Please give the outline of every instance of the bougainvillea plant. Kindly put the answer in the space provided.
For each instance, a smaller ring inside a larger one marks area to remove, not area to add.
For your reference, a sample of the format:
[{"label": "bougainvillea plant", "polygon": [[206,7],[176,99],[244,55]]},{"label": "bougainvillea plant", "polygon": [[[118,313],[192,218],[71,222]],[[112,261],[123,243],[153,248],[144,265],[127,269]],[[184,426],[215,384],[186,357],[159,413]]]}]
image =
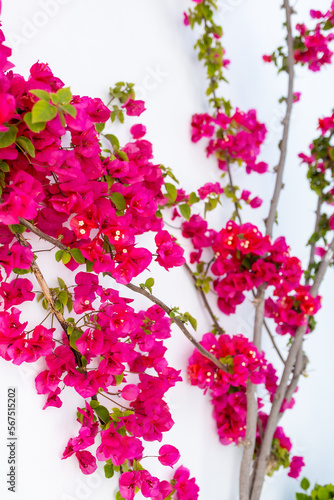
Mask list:
[{"label": "bougainvillea plant", "polygon": [[[208,182],[190,194],[180,187],[172,171],[156,163],[144,124],[138,123],[131,127],[132,140],[123,146],[114,134],[105,133],[106,123],[123,122],[126,116],[139,117],[145,110],[145,103],[135,97],[135,85],[120,82],[110,89],[110,101],[76,95],[40,61],[32,66],[28,78],[15,73],[2,31],[0,41],[0,356],[15,365],[44,361],[44,368],[35,379],[36,392],[44,398],[44,409],[63,406],[62,392],[74,391],[82,397],[82,405],[76,408],[77,434],[64,443],[63,460],[75,458],[83,474],[92,474],[101,462],[108,480],[118,473],[117,500],[132,500],[138,492],[154,500],[192,500],[200,497],[199,488],[187,467],[181,464],[177,443],[160,445],[163,438],[173,425],[173,418],[164,395],[181,380],[180,368],[168,365],[165,342],[171,335],[171,323],[179,327],[195,348],[187,367],[189,382],[210,394],[220,443],[243,445],[239,490],[240,500],[259,500],[264,479],[281,467],[289,468],[288,475],[297,478],[305,459],[292,453],[292,442],[278,423],[286,410],[294,407],[293,395],[306,365],[302,339],[316,328],[314,316],[321,306],[319,287],[327,269],[333,260],[334,242],[327,237],[334,228],[334,215],[330,212],[334,194],[333,114],[319,120],[320,136],[312,142],[310,154],[299,154],[306,166],[311,188],[318,195],[317,218],[309,239],[310,253],[309,267],[303,271],[300,259],[292,254],[284,236],[272,238],[286,157],[291,108],[301,95],[293,90],[294,66],[306,64],[313,72],[330,63],[334,23],[333,2],[327,12],[310,11],[316,26],[292,25],[290,0],[285,0],[287,45],[262,58],[288,73],[286,104],[279,163],[275,168],[276,184],[268,216],[262,228],[243,220],[242,207],[258,208],[263,200],[255,193],[234,186],[234,170],[241,167],[249,175],[264,175],[271,167],[259,158],[267,130],[255,110],[241,111],[220,95],[229,63],[222,45],[222,28],[215,22],[216,0],[195,0],[184,17],[184,24],[202,31],[194,47],[207,72],[208,113],[194,113],[191,123],[191,141],[205,143],[207,155],[217,159],[217,182]],[[169,306],[153,294],[153,276],[140,283],[142,273],[157,264],[167,271],[182,266],[191,277],[212,324],[198,342],[189,329],[196,330],[197,320],[188,312]],[[252,297],[255,312],[253,338],[247,338],[243,332],[232,336],[223,327],[225,316],[235,315],[246,297]],[[287,337],[290,348],[281,377],[262,349],[262,329],[267,330],[275,347],[275,335]],[[156,443],[155,457],[162,465],[176,469],[164,478],[157,478],[145,468],[146,443]],[[223,197],[232,201],[233,213],[223,215],[227,222],[219,227],[210,224],[210,212],[220,209]],[[25,321],[20,306],[33,301],[39,304],[45,316],[33,325]],[[38,260],[39,251],[49,251],[55,273],[51,282],[47,282]],[[133,298],[126,297],[126,288],[145,297],[154,305],[139,311]],[[175,234],[169,234],[169,222],[179,223]],[[69,283],[61,276],[64,266],[71,273]]]}]

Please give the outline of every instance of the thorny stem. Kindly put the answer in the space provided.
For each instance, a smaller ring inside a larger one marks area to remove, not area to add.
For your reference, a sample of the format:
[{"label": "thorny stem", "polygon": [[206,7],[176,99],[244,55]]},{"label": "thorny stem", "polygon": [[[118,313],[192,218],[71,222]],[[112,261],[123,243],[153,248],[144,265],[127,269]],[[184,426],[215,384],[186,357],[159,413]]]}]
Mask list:
[{"label": "thorny stem", "polygon": [[[34,258],[31,264],[31,268],[42,291],[48,303],[53,315],[56,317],[59,323],[65,332],[68,337],[67,328],[72,325],[66,321],[63,316],[61,312],[56,310],[53,298],[50,290],[39,267]],[[29,248],[29,244],[23,236],[24,235],[16,233],[16,237],[20,244],[25,247]],[[82,366],[81,357],[80,353],[71,348],[77,364],[81,368]]]},{"label": "thorny stem", "polygon": [[205,306],[205,307],[209,313],[212,320],[216,328],[220,335],[224,334],[224,331],[219,324],[211,308],[206,296],[201,287],[196,285],[196,278],[193,273],[191,269],[188,265],[189,264],[184,264],[184,266],[188,273],[194,281],[196,289],[198,290],[201,297]]},{"label": "thorny stem", "polygon": [[[302,346],[303,338],[308,326],[304,325],[297,329],[285,365],[280,383],[275,395],[270,414],[269,415],[265,432],[258,456],[257,466],[250,499],[253,500],[258,500],[260,496],[264,479],[267,461],[270,455],[271,445],[274,433],[276,429],[278,421],[280,417],[280,409],[283,401],[286,394],[290,376],[295,364],[300,364],[299,373],[303,365],[297,359]],[[333,258],[334,252],[334,238],[321,262],[313,284],[310,291],[311,294],[314,298],[318,293],[319,288],[329,265]],[[295,383],[294,377],[290,384],[292,388]]]},{"label": "thorny stem", "polygon": [[65,245],[59,240],[45,233],[28,221],[19,217],[18,219],[19,219],[20,224],[24,226],[28,229],[33,233],[40,237],[40,238],[45,240],[63,250],[67,250],[68,249],[66,245]]}]

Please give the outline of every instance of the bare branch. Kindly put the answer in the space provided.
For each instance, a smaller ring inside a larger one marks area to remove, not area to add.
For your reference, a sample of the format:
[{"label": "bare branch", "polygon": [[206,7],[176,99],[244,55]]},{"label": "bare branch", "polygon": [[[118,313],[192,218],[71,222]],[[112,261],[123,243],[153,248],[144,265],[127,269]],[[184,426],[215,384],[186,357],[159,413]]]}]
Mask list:
[{"label": "bare branch", "polygon": [[20,224],[24,226],[32,232],[41,238],[49,242],[53,245],[63,250],[67,250],[67,247],[57,239],[45,233],[28,221],[19,217],[18,219],[19,219]]},{"label": "bare branch", "polygon": [[[321,209],[323,201],[321,196],[318,199],[316,213],[316,218],[314,230],[313,232],[317,232],[319,229],[319,224],[321,216]],[[308,268],[310,271],[310,268],[314,262],[315,258],[315,250],[316,244],[315,242],[310,244],[310,256],[309,261]],[[305,280],[305,284],[308,285],[310,281],[310,276]]]},{"label": "bare branch", "polygon": [[247,398],[247,410],[246,431],[243,454],[239,474],[239,500],[249,500],[250,480],[250,469],[253,459],[255,443],[258,410],[256,390],[256,386],[248,380],[246,392]]},{"label": "bare branch", "polygon": [[184,266],[188,273],[192,278],[195,284],[195,286],[199,293],[207,310],[208,311],[215,326],[215,327],[219,333],[221,335],[225,333],[224,331],[219,324],[215,316],[207,299],[206,295],[203,291],[201,287],[196,285],[196,277],[193,273],[190,267],[186,263],[182,266]]},{"label": "bare branch", "polygon": [[277,207],[281,190],[283,186],[283,173],[286,159],[288,139],[291,116],[293,101],[294,66],[294,51],[293,47],[294,43],[293,39],[291,21],[292,8],[290,7],[289,0],[284,0],[284,8],[286,12],[287,39],[288,53],[287,60],[288,58],[288,90],[286,112],[283,122],[283,131],[282,140],[280,146],[280,155],[279,162],[276,168],[276,180],[274,192],[271,202],[269,214],[266,223],[266,234],[272,237],[273,227],[276,216]]},{"label": "bare branch", "polygon": [[[239,500],[249,500],[250,482],[250,471],[254,453],[258,413],[257,396],[257,387],[249,380],[247,383],[247,418],[245,443],[239,476]],[[261,352],[261,345],[262,329],[264,317],[264,300],[266,285],[264,282],[258,289],[254,300],[255,310],[255,314],[253,340],[254,345]]]},{"label": "bare branch", "polygon": [[272,334],[266,321],[264,320],[263,319],[263,323],[266,330],[270,338],[274,348],[282,362],[285,363],[285,361],[275,341],[273,334]]},{"label": "bare branch", "polygon": [[[234,185],[230,167],[229,158],[226,158],[226,163],[229,180],[229,184],[234,195],[235,195],[236,190]],[[239,224],[242,224],[242,222],[240,214],[238,205],[236,201],[234,201],[235,211],[236,216],[239,222]]]}]

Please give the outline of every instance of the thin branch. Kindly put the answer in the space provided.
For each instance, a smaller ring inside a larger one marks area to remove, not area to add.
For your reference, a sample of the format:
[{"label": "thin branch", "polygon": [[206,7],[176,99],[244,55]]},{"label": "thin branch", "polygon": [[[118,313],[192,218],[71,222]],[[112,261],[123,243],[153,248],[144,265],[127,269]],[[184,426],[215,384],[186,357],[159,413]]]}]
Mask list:
[{"label": "thin branch", "polygon": [[[321,219],[321,209],[323,201],[321,195],[318,199],[316,213],[316,218],[314,230],[313,233],[318,232],[320,219]],[[316,244],[315,242],[310,244],[310,255],[308,267],[308,271],[310,268],[314,262],[315,260],[315,250]],[[310,276],[305,280],[305,284],[308,285],[310,281],[311,277]]]},{"label": "thin branch", "polygon": [[196,278],[193,273],[190,267],[185,262],[184,266],[188,273],[194,281],[196,289],[197,289],[203,301],[205,307],[209,313],[212,320],[214,324],[216,329],[219,333],[221,335],[225,333],[224,331],[219,324],[215,316],[207,299],[206,295],[203,291],[201,287],[196,285]]},{"label": "thin branch", "polygon": [[[34,258],[31,264],[31,268],[42,291],[48,303],[53,315],[56,317],[59,323],[65,332],[68,337],[67,328],[73,326],[65,320],[61,312],[56,310],[55,307],[54,299],[41,271]],[[28,249],[30,246],[22,234],[16,233],[16,237],[20,244]],[[71,348],[78,366],[82,367],[81,357],[80,353]]]},{"label": "thin branch", "polygon": [[[247,400],[247,418],[245,443],[239,475],[239,500],[249,500],[250,484],[250,472],[254,454],[258,413],[257,396],[257,387],[248,379],[246,392]],[[266,283],[263,283],[258,289],[254,300],[255,312],[253,342],[258,351],[261,352],[261,345],[262,329],[264,318],[264,302]]]},{"label": "thin branch", "polygon": [[246,392],[247,400],[247,409],[246,432],[242,459],[240,467],[239,478],[239,500],[249,500],[250,480],[250,470],[253,459],[255,445],[255,441],[257,421],[258,410],[256,390],[256,386],[248,380]]},{"label": "thin branch", "polygon": [[283,131],[282,140],[280,146],[280,156],[278,165],[276,167],[276,183],[268,217],[266,221],[266,234],[272,237],[273,227],[275,220],[277,207],[281,190],[283,186],[283,173],[286,159],[288,140],[289,131],[293,101],[294,66],[294,42],[292,32],[291,18],[292,12],[292,8],[290,7],[289,0],[284,0],[284,8],[286,12],[287,39],[288,53],[287,59],[288,65],[288,91],[286,113],[282,123],[283,123]]},{"label": "thin branch", "polygon": [[[258,500],[260,496],[265,474],[267,461],[270,455],[271,446],[273,437],[280,415],[281,406],[287,391],[288,384],[291,373],[295,364],[302,345],[304,335],[308,326],[306,325],[297,328],[285,365],[280,383],[275,395],[270,414],[269,415],[263,440],[260,448],[251,496],[251,500]],[[320,265],[310,292],[313,297],[317,296],[319,288],[334,254],[334,239],[333,239]]]},{"label": "thin branch", "polygon": [[68,250],[67,246],[62,243],[57,239],[45,233],[28,221],[19,217],[18,219],[19,219],[20,224],[24,226],[28,229],[33,233],[40,237],[40,238],[45,240],[63,250]]},{"label": "thin branch", "polygon": [[273,345],[273,346],[282,362],[285,363],[285,361],[275,341],[273,334],[272,334],[266,321],[264,319],[263,323],[266,330],[270,338]]},{"label": "thin branch", "polygon": [[[202,355],[211,361],[220,369],[227,372],[227,368],[210,352],[205,349],[192,335],[188,330],[185,325],[182,321],[175,317],[174,316],[173,321],[175,323],[188,339],[197,349]],[[159,299],[142,288],[131,283],[124,285],[124,286],[133,291],[144,296],[157,305],[163,309],[169,316],[173,309],[170,308]],[[114,279],[111,273],[104,273]]]},{"label": "thin branch", "polygon": [[[236,190],[234,185],[232,176],[229,162],[229,158],[226,158],[226,163],[229,180],[229,184],[233,193],[234,196],[236,191]],[[242,222],[240,214],[238,205],[236,201],[234,201],[235,211],[236,216],[239,222],[239,224],[242,224]]]}]

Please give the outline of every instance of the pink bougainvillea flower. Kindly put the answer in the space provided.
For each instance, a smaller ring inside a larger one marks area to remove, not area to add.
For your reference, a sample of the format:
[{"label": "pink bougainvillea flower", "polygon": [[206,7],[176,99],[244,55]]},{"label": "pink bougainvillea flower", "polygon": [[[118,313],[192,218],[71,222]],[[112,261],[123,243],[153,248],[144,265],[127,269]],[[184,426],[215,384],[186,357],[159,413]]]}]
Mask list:
[{"label": "pink bougainvillea flower", "polygon": [[190,472],[186,467],[180,466],[175,472],[173,478],[175,482],[174,487],[177,493],[177,500],[196,500],[198,497],[199,488],[196,483],[194,478],[189,478]]},{"label": "pink bougainvillea flower", "polygon": [[189,26],[190,25],[189,18],[186,12],[183,13],[184,18],[183,22],[185,26]]},{"label": "pink bougainvillea flower", "polygon": [[140,471],[130,471],[122,474],[119,479],[119,488],[121,496],[126,500],[133,500],[135,493],[135,489],[136,487],[140,488],[141,484],[141,476]]},{"label": "pink bougainvillea flower", "polygon": [[294,456],[293,456],[290,462],[290,468],[288,474],[288,476],[294,478],[298,478],[300,474],[301,470],[305,465],[303,458],[304,457]]},{"label": "pink bougainvillea flower", "polygon": [[297,102],[300,101],[301,96],[301,92],[294,92],[293,95],[293,102]]},{"label": "pink bougainvillea flower", "polygon": [[178,461],[180,457],[180,454],[178,450],[174,446],[168,445],[163,445],[159,450],[159,455],[158,459],[161,464],[167,466],[173,467]]},{"label": "pink bougainvillea flower", "polygon": [[139,116],[146,110],[144,101],[140,100],[134,100],[131,95],[127,100],[127,101],[120,107],[125,108],[127,116]]},{"label": "pink bougainvillea flower", "polygon": [[128,401],[132,401],[136,399],[139,394],[140,391],[137,385],[133,384],[128,384],[123,388],[121,392],[121,396],[126,400]]},{"label": "pink bougainvillea flower", "polygon": [[135,124],[137,125],[133,125],[130,129],[130,131],[134,139],[139,139],[143,137],[146,133],[146,128],[144,125],[140,124]]},{"label": "pink bougainvillea flower", "polygon": [[184,252],[181,246],[176,243],[176,239],[171,236],[167,231],[159,231],[155,237],[155,242],[157,246],[157,252],[158,256],[156,260],[159,264],[167,270],[172,267],[180,266],[185,263]]},{"label": "pink bougainvillea flower", "polygon": [[85,450],[81,451],[79,451],[75,453],[79,463],[79,466],[84,475],[88,475],[94,473],[97,468],[96,459],[89,451]]}]

